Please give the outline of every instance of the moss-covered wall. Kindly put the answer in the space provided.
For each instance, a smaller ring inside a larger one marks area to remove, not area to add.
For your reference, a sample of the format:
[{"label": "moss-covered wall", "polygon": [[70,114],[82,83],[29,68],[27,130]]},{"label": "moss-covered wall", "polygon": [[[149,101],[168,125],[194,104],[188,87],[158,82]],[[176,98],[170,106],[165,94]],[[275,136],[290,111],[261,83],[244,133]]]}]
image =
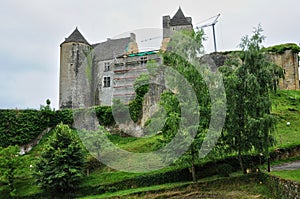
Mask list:
[{"label": "moss-covered wall", "polygon": [[[280,80],[279,85],[280,89],[287,90],[299,90],[299,74],[298,70],[299,66],[299,58],[298,54],[300,51],[300,47],[298,46],[299,45],[287,43],[289,44],[285,44],[273,46],[267,48],[263,48],[263,51],[265,51],[272,62],[273,62],[284,69],[285,77],[285,78]],[[216,67],[219,67],[223,65],[228,57],[234,55],[234,54],[242,56],[242,52],[240,51],[233,51],[229,52],[222,52],[212,53],[208,55],[203,56],[204,61],[207,59],[212,59]]]}]

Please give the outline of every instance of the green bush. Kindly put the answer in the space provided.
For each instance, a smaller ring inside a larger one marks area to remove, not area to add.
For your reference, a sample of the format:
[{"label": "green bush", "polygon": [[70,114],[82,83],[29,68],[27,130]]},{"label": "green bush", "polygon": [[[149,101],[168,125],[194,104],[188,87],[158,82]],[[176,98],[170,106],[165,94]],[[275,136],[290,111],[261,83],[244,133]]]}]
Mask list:
[{"label": "green bush", "polygon": [[222,164],[218,166],[218,173],[220,177],[229,177],[233,170],[233,167],[229,164]]},{"label": "green bush", "polygon": [[113,125],[115,123],[112,112],[112,108],[109,106],[97,106],[96,108],[95,106],[96,115],[98,119],[100,125],[107,126]]}]

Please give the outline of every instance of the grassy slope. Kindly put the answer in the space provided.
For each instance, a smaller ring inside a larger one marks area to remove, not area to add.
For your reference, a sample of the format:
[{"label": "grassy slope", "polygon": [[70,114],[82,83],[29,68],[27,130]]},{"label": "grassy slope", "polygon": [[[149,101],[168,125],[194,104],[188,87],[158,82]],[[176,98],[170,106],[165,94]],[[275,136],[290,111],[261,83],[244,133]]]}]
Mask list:
[{"label": "grassy slope", "polygon": [[199,198],[201,195],[201,198],[250,198],[272,198],[272,195],[266,186],[255,181],[250,179],[244,180],[243,179],[245,176],[241,173],[235,173],[229,178],[221,178],[217,176],[214,176],[207,178],[202,179],[196,183],[189,182],[177,183],[172,183],[147,187],[136,188],[127,190],[123,190],[111,193],[107,193],[99,195],[83,197],[82,199],[90,199],[113,198],[130,198],[134,199],[141,198],[165,198],[169,197],[176,198]]},{"label": "grassy slope", "polygon": [[[272,97],[272,114],[276,115],[278,120],[277,129],[275,133],[275,137],[277,141],[276,147],[280,148],[294,146],[300,144],[300,91],[277,91],[279,92]],[[287,122],[290,122],[290,125],[287,125]]]},{"label": "grassy slope", "polygon": [[[275,132],[275,136],[278,141],[276,147],[288,147],[300,144],[300,128],[296,128],[300,125],[300,91],[280,91],[273,96],[273,108],[272,112],[278,119],[277,131]],[[90,176],[85,178],[82,186],[107,184],[137,177],[143,174],[132,174],[123,172],[113,171],[105,167],[94,171]],[[160,136],[142,139],[140,139],[129,137],[120,139],[118,136],[112,136],[111,140],[121,148],[133,152],[146,152],[155,149],[155,144],[160,138]],[[20,196],[29,195],[40,191],[38,187],[34,184],[34,180],[27,166],[26,171],[21,175],[19,177],[16,184],[17,188],[16,194]],[[28,155],[30,164],[33,164],[39,157],[40,153],[47,141],[47,137],[51,136],[51,132],[46,138],[43,138],[39,145],[32,150]],[[167,168],[157,172],[163,172],[176,168]],[[286,125],[287,121],[291,123],[291,125]],[[1,194],[1,187],[0,192]]]},{"label": "grassy slope", "polygon": [[300,170],[294,170],[290,171],[275,171],[271,172],[271,174],[282,178],[294,181],[300,182]]},{"label": "grassy slope", "polygon": [[[300,91],[279,91],[272,96],[272,104],[273,102],[272,110],[272,114],[274,114],[278,120],[276,131],[274,135],[277,141],[275,148],[281,148],[293,146],[300,144],[300,129],[296,128],[300,125]],[[134,140],[131,138],[127,138],[130,142],[123,142],[118,144],[123,148],[134,151],[140,147],[136,146],[143,146],[144,141],[140,139]],[[99,173],[96,175],[97,171],[94,175],[99,179],[105,176],[112,177],[109,181],[112,179],[115,179],[114,175],[118,176],[118,180],[125,179],[130,176],[131,177],[137,174],[132,174],[120,173],[118,172],[109,174]],[[146,191],[148,188],[140,188],[136,189],[126,190],[116,193],[115,194],[121,194],[119,195],[128,194],[134,192]],[[115,195],[108,192],[108,195],[104,195],[100,197],[111,196]],[[160,186],[155,186],[148,189],[155,189]],[[287,121],[291,123],[291,125],[287,125]]]}]

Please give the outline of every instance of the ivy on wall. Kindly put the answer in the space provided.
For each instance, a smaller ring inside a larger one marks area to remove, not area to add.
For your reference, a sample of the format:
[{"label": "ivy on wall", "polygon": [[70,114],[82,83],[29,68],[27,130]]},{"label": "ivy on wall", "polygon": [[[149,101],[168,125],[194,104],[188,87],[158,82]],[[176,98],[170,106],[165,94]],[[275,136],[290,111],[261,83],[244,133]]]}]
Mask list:
[{"label": "ivy on wall", "polygon": [[131,118],[134,122],[138,122],[139,118],[140,120],[142,116],[142,112],[144,96],[148,91],[149,89],[149,76],[146,74],[142,74],[135,80],[134,87],[136,94],[136,96],[134,100],[129,103],[129,110]]},{"label": "ivy on wall", "polygon": [[30,110],[32,109],[24,110],[0,110],[0,147],[6,147],[10,145],[20,145],[25,144],[36,138],[40,133],[48,127],[53,127],[61,122],[67,124],[73,124],[73,116],[71,110],[62,110],[54,111],[47,109],[43,109],[39,110]]},{"label": "ivy on wall", "polygon": [[[49,105],[44,107],[42,106],[40,110],[34,110],[30,109],[24,110],[0,110],[0,147],[7,147],[10,145],[20,145],[28,143],[34,139],[43,131],[48,127],[54,127],[60,123],[67,124],[71,126],[73,123],[73,111],[70,109],[64,109],[55,111],[50,109]],[[105,106],[92,107],[95,109],[98,120],[100,125],[107,126],[113,125],[115,122],[113,116],[111,107]]]}]

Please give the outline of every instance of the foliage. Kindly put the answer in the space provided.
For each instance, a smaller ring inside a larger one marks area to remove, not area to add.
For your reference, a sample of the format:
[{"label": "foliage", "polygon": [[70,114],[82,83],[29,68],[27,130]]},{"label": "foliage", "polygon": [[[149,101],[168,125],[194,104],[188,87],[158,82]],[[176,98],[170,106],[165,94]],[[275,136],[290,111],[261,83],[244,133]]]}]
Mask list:
[{"label": "foliage", "polygon": [[263,48],[262,50],[264,51],[271,52],[275,53],[282,54],[286,51],[288,50],[292,50],[293,53],[297,53],[297,55],[300,51],[300,47],[296,44],[292,43],[287,43],[289,44],[284,44],[272,46],[267,48]]},{"label": "foliage", "polygon": [[109,133],[103,126],[99,126],[99,129],[95,130],[96,131],[88,130],[80,130],[78,133],[80,137],[80,138],[86,147],[90,154],[98,160],[100,161],[102,157],[101,158],[101,154],[103,154],[103,149],[106,147],[108,147],[107,141],[105,140],[109,134]]},{"label": "foliage", "polygon": [[[181,137],[181,143],[176,148],[171,150],[180,151],[182,147],[186,146],[190,139],[194,139],[186,154],[179,159],[178,158],[177,163],[182,164],[188,164],[191,168],[194,182],[196,179],[195,164],[209,124],[210,112],[210,102],[208,88],[202,76],[193,64],[198,64],[194,62],[199,54],[203,53],[203,47],[202,43],[203,39],[203,31],[196,32],[192,31],[183,31],[175,33],[170,42],[168,47],[169,51],[166,51],[163,55],[164,65],[179,73],[184,78],[166,77],[169,87],[173,89],[172,92],[168,91],[161,96],[161,104],[166,112],[166,120],[164,128],[162,130],[163,140],[163,144],[169,143],[174,137]],[[183,129],[178,127],[182,120],[190,120],[184,123],[193,124],[191,121],[196,119],[198,114],[201,114],[201,119],[195,122],[199,125],[189,125]],[[196,96],[196,101],[192,102],[189,100],[178,100],[190,96],[190,89]],[[188,119],[182,117],[182,110],[189,114]],[[209,70],[205,70],[208,69],[204,67],[203,72],[209,77]],[[184,81],[188,81],[188,83],[191,87],[191,89],[187,88]],[[191,137],[192,134],[196,134],[194,138]],[[173,154],[173,152],[169,150],[169,154]]]},{"label": "foliage", "polygon": [[41,106],[40,110],[5,110],[0,110],[0,147],[6,147],[10,145],[19,145],[26,144],[34,139],[44,130],[48,127],[53,127],[61,122],[68,124],[73,124],[73,117],[72,110],[67,109],[55,111],[50,108],[50,100],[46,100],[47,106]]},{"label": "foliage", "polygon": [[120,99],[113,99],[112,111],[114,118],[117,123],[125,123],[130,121],[130,115],[128,109],[128,105],[126,105],[123,103],[122,103]]},{"label": "foliage", "polygon": [[96,115],[98,119],[100,125],[107,126],[113,125],[115,121],[114,122],[114,118],[112,112],[112,107],[108,106],[97,106],[96,108],[95,106]]},{"label": "foliage", "polygon": [[[55,111],[54,109],[51,109],[51,103],[48,99],[45,106],[42,105],[39,110],[0,110],[0,147],[6,147],[10,145],[18,145],[27,144],[38,136],[44,130],[48,127],[54,127],[60,123],[71,125],[73,124],[73,109],[63,109]],[[108,126],[114,124],[114,120],[111,107],[102,106],[94,107],[100,125]]]},{"label": "foliage", "polygon": [[220,164],[222,165],[218,165],[218,173],[220,177],[229,177],[233,170],[232,166],[229,164]]},{"label": "foliage", "polygon": [[[142,109],[142,104],[144,99],[144,95],[148,92],[149,88],[149,76],[146,74],[142,74],[135,80],[134,85],[134,87],[136,95],[134,100],[129,103],[129,110],[131,118],[134,122],[138,122],[139,119],[141,119],[143,110]],[[148,66],[148,63],[147,64]]]},{"label": "foliage", "polygon": [[8,147],[10,145],[19,145],[24,144],[28,142],[37,137],[37,135],[43,131],[47,127],[48,119],[44,120],[42,112],[35,110],[0,110],[0,146],[4,147]]},{"label": "foliage", "polygon": [[8,184],[10,194],[13,195],[15,191],[15,187],[14,185],[17,168],[21,167],[21,161],[19,155],[19,147],[17,146],[10,146],[6,148],[1,148],[0,146],[0,160],[1,158],[0,165],[0,183],[3,182]]},{"label": "foliage", "polygon": [[72,131],[67,125],[61,124],[57,125],[54,133],[54,137],[51,139],[49,144],[44,150],[42,154],[41,160],[37,163],[36,168],[36,174],[37,180],[39,184],[44,190],[49,191],[54,191],[54,193],[61,193],[68,192],[76,190],[81,179],[83,175],[84,158],[82,150],[78,140],[75,136]]},{"label": "foliage", "polygon": [[269,147],[274,144],[274,140],[270,133],[275,130],[275,118],[270,114],[271,108],[270,91],[276,91],[278,78],[282,76],[282,71],[275,65],[269,62],[261,49],[261,44],[265,38],[261,34],[262,30],[260,26],[254,31],[253,36],[249,38],[248,36],[244,37],[240,46],[244,52],[244,59],[241,65],[233,66],[226,66],[219,68],[225,76],[224,80],[227,98],[227,117],[221,144],[229,147],[225,150],[237,152],[240,161],[241,169],[245,171],[241,157],[243,153],[251,152],[253,149],[259,153],[263,153],[267,158],[269,155]]},{"label": "foliage", "polygon": [[177,32],[172,36],[172,37],[168,45],[168,51],[176,52],[187,59],[188,60],[193,59],[200,55],[204,53],[203,41],[205,40],[204,37],[204,31],[202,30],[198,31],[182,30]]}]

